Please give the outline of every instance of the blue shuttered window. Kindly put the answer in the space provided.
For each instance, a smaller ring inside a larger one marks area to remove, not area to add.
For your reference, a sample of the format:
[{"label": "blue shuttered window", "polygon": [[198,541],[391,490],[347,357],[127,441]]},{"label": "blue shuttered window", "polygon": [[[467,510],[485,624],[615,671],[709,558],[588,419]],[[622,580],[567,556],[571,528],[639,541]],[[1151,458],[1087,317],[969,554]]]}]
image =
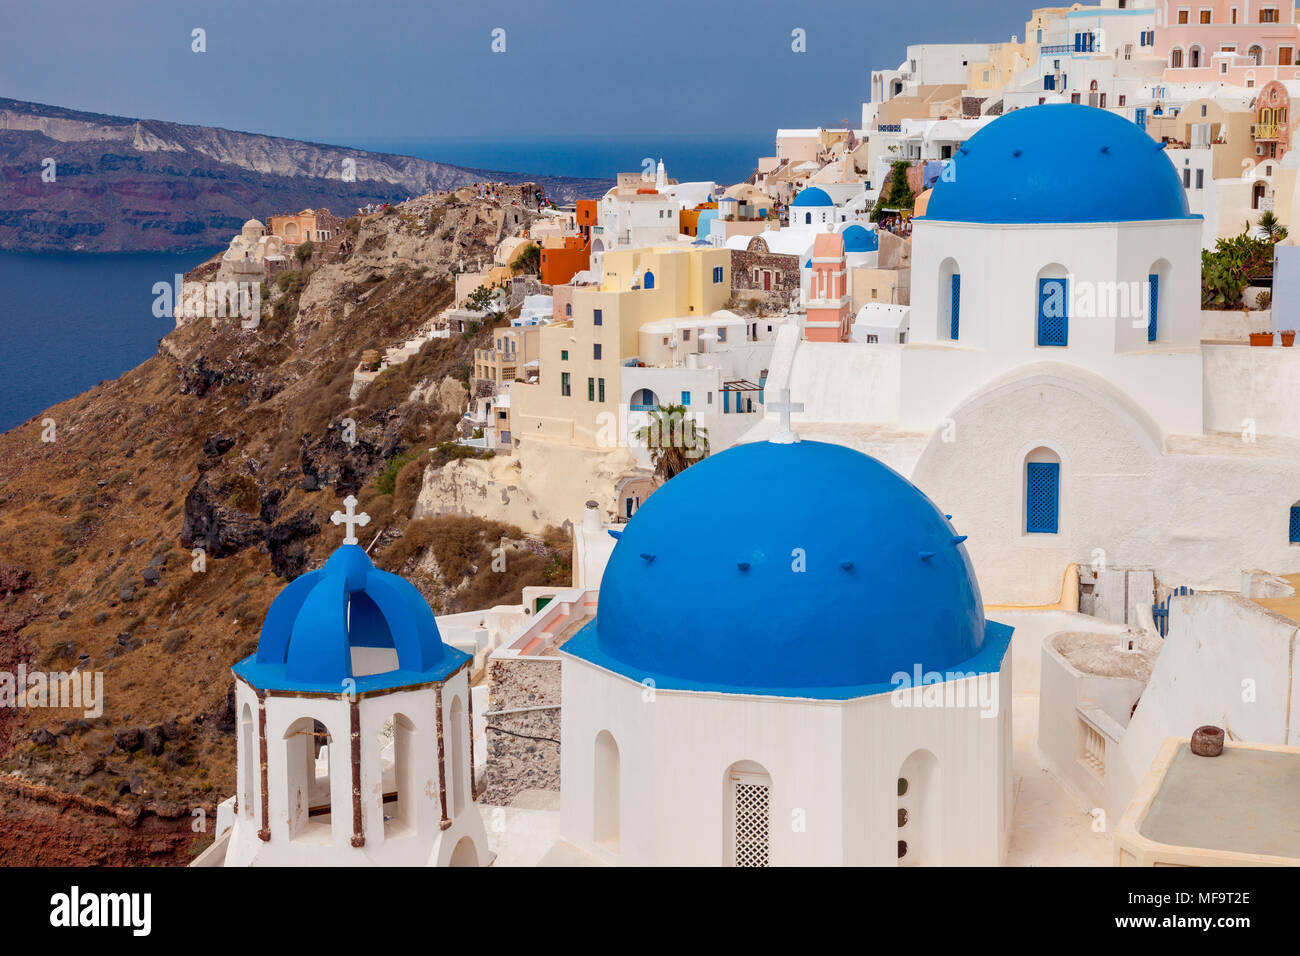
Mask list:
[{"label": "blue shuttered window", "polygon": [[1068,284],[1065,278],[1044,278],[1039,280],[1038,303],[1037,346],[1068,346]]},{"label": "blue shuttered window", "polygon": [[1293,506],[1290,510],[1289,537],[1290,542],[1300,544],[1300,506]]},{"label": "blue shuttered window", "polygon": [[1159,276],[1154,274],[1148,276],[1149,284],[1149,290],[1147,338],[1148,342],[1157,342],[1158,334]]},{"label": "blue shuttered window", "polygon": [[1059,493],[1059,463],[1049,462],[1028,462],[1027,467],[1026,496],[1026,532],[1031,533],[1058,533]]},{"label": "blue shuttered window", "polygon": [[951,278],[951,304],[950,327],[950,338],[955,341],[959,339],[960,301],[960,285],[961,279],[960,274],[954,274]]}]

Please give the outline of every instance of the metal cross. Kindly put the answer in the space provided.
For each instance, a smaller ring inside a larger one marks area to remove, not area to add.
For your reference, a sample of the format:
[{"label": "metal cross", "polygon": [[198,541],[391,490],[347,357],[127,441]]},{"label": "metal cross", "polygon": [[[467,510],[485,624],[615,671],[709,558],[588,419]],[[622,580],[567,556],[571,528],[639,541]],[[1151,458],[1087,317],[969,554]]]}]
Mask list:
[{"label": "metal cross", "polygon": [[355,496],[349,495],[343,502],[346,512],[335,511],[330,518],[331,522],[337,525],[342,524],[346,526],[346,535],[342,544],[355,545],[359,543],[355,533],[357,527],[363,527],[369,523],[371,517],[364,512],[358,513],[354,510],[358,502]]}]

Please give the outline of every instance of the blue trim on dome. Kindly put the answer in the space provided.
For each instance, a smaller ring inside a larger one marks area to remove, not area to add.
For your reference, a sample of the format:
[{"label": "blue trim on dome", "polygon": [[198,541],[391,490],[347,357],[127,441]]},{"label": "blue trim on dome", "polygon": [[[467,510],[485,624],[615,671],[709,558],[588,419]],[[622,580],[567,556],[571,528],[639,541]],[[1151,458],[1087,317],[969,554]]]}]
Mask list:
[{"label": "blue trim on dome", "polygon": [[[585,625],[560,648],[560,653],[577,658],[641,684],[648,683],[657,690],[700,692],[823,700],[847,700],[893,692],[899,686],[889,680],[865,684],[844,686],[766,686],[730,685],[717,682],[695,680],[636,668],[612,656],[602,649],[599,638],[597,619]],[[986,622],[984,643],[973,657],[954,666],[945,667],[940,674],[966,677],[993,674],[1001,671],[1014,631],[1013,627],[990,620]],[[899,668],[911,680],[914,670]]]},{"label": "blue trim on dome", "polygon": [[[665,688],[839,699],[881,692],[895,672],[999,669],[1002,651],[987,650],[987,634],[1003,632],[987,625],[977,583],[962,538],[935,505],[914,485],[876,459],[839,445],[804,441],[790,444],[759,442],[737,446],[702,460],[666,483],[633,514],[612,552],[601,584],[597,620],[565,644],[563,651],[639,681],[648,678]],[[747,487],[789,489],[757,512],[740,490]],[[831,513],[817,488],[852,494],[853,505]]]},{"label": "blue trim on dome", "polygon": [[[358,693],[441,681],[464,665],[471,657],[442,643],[431,608],[416,588],[400,576],[376,569],[359,545],[342,545],[321,568],[303,575],[284,588],[273,602],[264,620],[256,654],[238,662],[231,670],[256,688],[334,693],[350,690]],[[399,662],[395,670],[358,677],[352,673],[351,652],[353,647],[393,648]]]},{"label": "blue trim on dome", "polygon": [[811,186],[803,189],[794,199],[791,205],[795,207],[825,207],[834,205],[829,195],[819,187]]},{"label": "blue trim on dome", "polygon": [[1078,104],[1044,104],[1012,110],[986,126],[959,147],[950,171],[935,185],[924,216],[916,220],[994,224],[1087,223],[1202,219],[1189,213],[1188,202],[1178,174],[1163,148],[1136,124],[1106,110]]}]

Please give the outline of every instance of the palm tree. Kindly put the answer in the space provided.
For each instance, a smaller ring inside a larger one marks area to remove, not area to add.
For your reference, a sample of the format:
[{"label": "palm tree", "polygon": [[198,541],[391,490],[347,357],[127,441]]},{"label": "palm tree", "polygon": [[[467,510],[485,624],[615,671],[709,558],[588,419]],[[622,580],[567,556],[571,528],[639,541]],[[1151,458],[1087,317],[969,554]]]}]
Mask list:
[{"label": "palm tree", "polygon": [[710,453],[707,429],[697,426],[693,418],[688,417],[686,408],[682,405],[659,405],[655,411],[651,412],[649,424],[638,429],[636,436],[637,440],[646,443],[657,475],[662,481],[667,481]]},{"label": "palm tree", "polygon": [[1260,214],[1259,226],[1269,241],[1276,243],[1287,237],[1288,231],[1283,225],[1272,210],[1266,210]]}]

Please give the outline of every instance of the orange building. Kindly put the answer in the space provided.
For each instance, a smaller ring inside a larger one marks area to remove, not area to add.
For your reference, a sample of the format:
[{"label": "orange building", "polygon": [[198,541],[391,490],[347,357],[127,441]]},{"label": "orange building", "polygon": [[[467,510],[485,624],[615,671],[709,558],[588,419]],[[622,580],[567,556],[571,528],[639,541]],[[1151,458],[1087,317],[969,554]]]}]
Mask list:
[{"label": "orange building", "polygon": [[825,342],[848,342],[851,320],[850,297],[847,290],[847,273],[843,237],[838,233],[824,233],[816,236],[812,253],[804,335],[805,340]]},{"label": "orange building", "polygon": [[567,284],[576,273],[586,270],[590,267],[591,229],[598,222],[598,202],[594,200],[579,200],[576,205],[576,222],[578,234],[574,236],[548,237],[542,242],[540,257],[540,278],[544,284],[553,286]]}]

